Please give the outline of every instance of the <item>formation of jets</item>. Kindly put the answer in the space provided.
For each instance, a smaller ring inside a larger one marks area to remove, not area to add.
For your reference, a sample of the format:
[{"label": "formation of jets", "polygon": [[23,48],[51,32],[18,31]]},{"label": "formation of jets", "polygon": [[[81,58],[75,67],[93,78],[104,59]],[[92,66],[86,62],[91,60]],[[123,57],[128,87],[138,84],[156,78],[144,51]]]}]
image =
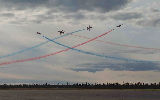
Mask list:
[{"label": "formation of jets", "polygon": [[[66,31],[62,30],[57,32],[61,33],[59,34],[61,35],[65,33],[65,32]],[[94,28],[93,27],[89,25],[87,28],[88,32],[89,31],[92,29],[90,28]],[[115,27],[121,27],[123,24],[119,25]],[[41,35],[40,31],[39,33],[38,31],[37,34]],[[114,29],[113,28],[113,30],[114,30]]]}]

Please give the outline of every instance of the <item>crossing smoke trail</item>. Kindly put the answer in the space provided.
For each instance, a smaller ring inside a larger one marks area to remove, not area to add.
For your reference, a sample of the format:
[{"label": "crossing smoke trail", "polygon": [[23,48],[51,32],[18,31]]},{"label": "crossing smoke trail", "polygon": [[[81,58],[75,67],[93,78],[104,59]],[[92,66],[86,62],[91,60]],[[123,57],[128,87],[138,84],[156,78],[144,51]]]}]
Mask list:
[{"label": "crossing smoke trail", "polygon": [[138,60],[131,59],[119,57],[115,57],[109,56],[98,54],[91,52],[86,51],[77,49],[74,47],[75,48],[71,47],[70,47],[66,45],[60,43],[48,38],[48,37],[43,36],[43,37],[52,42],[61,46],[65,47],[69,49],[73,49],[72,50],[86,54],[92,55],[105,58],[113,59],[127,61],[140,62],[154,62],[152,61]]},{"label": "crossing smoke trail", "polygon": [[114,30],[111,30],[107,32],[94,38],[82,43],[77,45],[70,48],[69,48],[59,51],[49,54],[42,56],[36,57],[25,59],[17,60],[6,62],[0,63],[0,66],[5,65],[16,63],[24,62],[28,61],[37,60],[43,58],[44,58],[55,55],[60,53],[65,52],[71,49],[71,48],[75,48],[88,43],[97,39],[103,36],[108,34],[109,33],[113,31]]},{"label": "crossing smoke trail", "polygon": [[[12,53],[2,56],[0,56],[0,59],[12,56],[22,53],[26,51],[28,51],[41,46],[48,43],[49,41],[50,43],[49,39],[48,41],[44,42],[41,43],[36,45],[22,50]],[[67,36],[72,34],[75,33],[86,30],[84,29],[80,30],[78,30],[73,32],[67,33],[61,36],[57,37],[52,40],[54,40]]]},{"label": "crossing smoke trail", "polygon": [[[124,44],[116,43],[108,41],[98,40],[94,40],[97,41],[105,43],[112,45],[120,46],[127,47],[136,48],[148,50],[159,50],[160,52],[160,49],[158,48],[151,48],[139,46],[136,46]],[[85,36],[77,35],[72,35],[75,36],[86,39],[92,39]]]}]

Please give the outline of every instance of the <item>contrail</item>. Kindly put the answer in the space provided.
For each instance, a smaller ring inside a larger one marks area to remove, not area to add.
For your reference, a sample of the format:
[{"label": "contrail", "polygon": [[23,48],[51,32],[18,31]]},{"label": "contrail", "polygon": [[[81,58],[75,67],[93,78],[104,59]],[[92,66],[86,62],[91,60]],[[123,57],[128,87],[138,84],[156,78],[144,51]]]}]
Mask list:
[{"label": "contrail", "polygon": [[0,63],[0,66],[5,65],[16,63],[24,62],[28,61],[37,60],[43,58],[44,58],[55,55],[60,53],[65,52],[71,49],[71,48],[75,48],[88,43],[97,39],[108,34],[109,33],[113,31],[114,30],[111,30],[103,34],[91,39],[87,41],[77,45],[70,48],[65,49],[60,51],[54,52],[53,53],[42,56],[36,57],[25,59],[16,60],[7,62],[4,62]]},{"label": "contrail", "polygon": [[[28,51],[41,46],[48,43],[49,42],[51,41],[46,41],[44,42],[43,42],[34,46],[27,48],[24,49],[19,51],[15,52],[2,56],[0,56],[0,59],[12,56],[22,53],[26,51]],[[80,30],[78,30],[73,32],[67,33],[61,36],[57,37],[52,40],[54,40],[67,36],[72,34],[75,33],[86,30],[84,29]]]},{"label": "contrail", "polygon": [[[68,46],[55,41],[47,37],[43,36],[44,38],[54,43],[67,48],[69,49],[73,49],[72,50],[86,54],[92,55],[105,58],[109,59],[107,58],[112,59],[120,60],[127,61],[140,62],[153,62],[153,61],[139,60],[131,59],[119,57],[108,56],[95,53],[82,50],[71,47]],[[79,46],[81,46],[80,44]]]},{"label": "contrail", "polygon": [[[125,47],[136,48],[148,50],[159,50],[160,52],[160,49],[158,48],[151,48],[139,46],[135,46],[126,44],[122,44],[113,42],[100,40],[96,40],[96,41],[101,42],[112,45],[121,46]],[[90,38],[85,36],[77,35],[72,35],[75,36],[86,39],[92,39]]]}]

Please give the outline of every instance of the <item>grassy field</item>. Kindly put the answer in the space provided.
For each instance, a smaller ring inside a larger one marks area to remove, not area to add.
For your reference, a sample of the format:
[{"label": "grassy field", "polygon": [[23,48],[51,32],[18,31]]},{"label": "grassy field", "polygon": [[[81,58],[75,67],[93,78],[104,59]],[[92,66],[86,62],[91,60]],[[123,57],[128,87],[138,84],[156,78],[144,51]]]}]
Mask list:
[{"label": "grassy field", "polygon": [[38,90],[34,89],[17,89],[13,90],[0,90],[0,100],[160,100],[160,90],[124,90],[106,90],[90,89],[92,90],[86,89],[80,89],[82,90],[74,89],[69,90],[63,89],[60,90],[56,89],[49,89],[51,90],[43,89]]}]

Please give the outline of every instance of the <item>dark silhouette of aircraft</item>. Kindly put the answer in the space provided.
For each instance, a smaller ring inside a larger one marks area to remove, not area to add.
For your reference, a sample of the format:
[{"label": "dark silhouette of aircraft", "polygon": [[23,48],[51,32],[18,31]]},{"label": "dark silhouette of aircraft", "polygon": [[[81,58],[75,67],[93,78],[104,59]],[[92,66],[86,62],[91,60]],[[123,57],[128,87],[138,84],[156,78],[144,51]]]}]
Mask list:
[{"label": "dark silhouette of aircraft", "polygon": [[89,30],[90,32],[91,28],[94,28],[89,25],[87,28],[87,30]]},{"label": "dark silhouette of aircraft", "polygon": [[37,34],[41,35],[41,33],[37,32]]},{"label": "dark silhouette of aircraft", "polygon": [[116,27],[121,27],[123,24],[119,25]]},{"label": "dark silhouette of aircraft", "polygon": [[65,31],[61,30],[63,31],[57,31],[61,34],[59,35],[64,34]]}]

